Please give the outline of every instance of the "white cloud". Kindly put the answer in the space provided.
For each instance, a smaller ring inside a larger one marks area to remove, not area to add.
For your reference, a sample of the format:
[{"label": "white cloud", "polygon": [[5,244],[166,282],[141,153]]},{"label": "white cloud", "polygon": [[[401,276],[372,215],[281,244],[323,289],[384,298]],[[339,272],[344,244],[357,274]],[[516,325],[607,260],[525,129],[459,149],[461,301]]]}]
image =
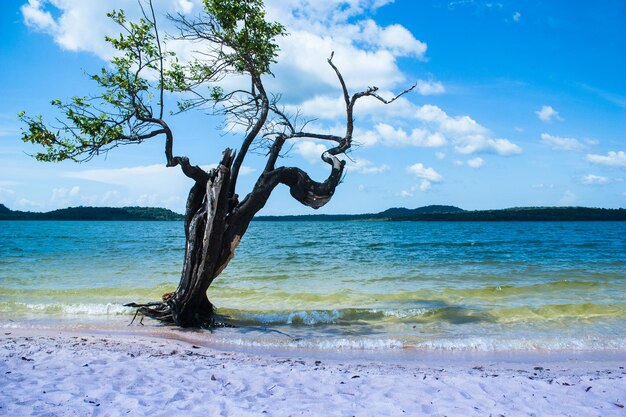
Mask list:
[{"label": "white cloud", "polygon": [[14,195],[15,193],[15,191],[11,189],[8,189],[0,187],[0,197],[2,197],[8,195]]},{"label": "white cloud", "polygon": [[480,168],[484,164],[484,160],[482,158],[478,157],[467,161],[467,165],[471,168],[476,169]]},{"label": "white cloud", "polygon": [[355,145],[361,145],[359,146],[369,147],[373,146],[378,143],[379,139],[378,135],[374,131],[361,129],[355,127],[353,134],[353,140]]},{"label": "white cloud", "polygon": [[334,91],[340,87],[335,72],[325,63],[331,52],[335,52],[333,62],[340,69],[347,84],[353,89],[362,89],[374,84],[381,88],[391,88],[398,84],[406,81],[405,77],[396,64],[396,55],[391,51],[384,49],[360,49],[355,46],[351,38],[340,38],[311,32],[307,30],[290,31],[289,36],[282,38],[278,42],[281,48],[280,55],[274,69],[276,76],[272,83],[277,84],[274,89],[284,92],[288,98],[298,93],[291,87],[298,85],[304,87],[295,90],[313,91],[327,90],[331,87]]},{"label": "white cloud", "polygon": [[443,152],[436,152],[435,155],[438,160],[443,160],[446,156],[447,155]]},{"label": "white cloud", "polygon": [[376,132],[381,138],[382,143],[392,146],[407,146],[430,147],[439,147],[443,146],[447,143],[445,137],[439,133],[432,133],[425,129],[421,129],[417,128],[413,129],[410,135],[402,129],[396,129],[392,126],[385,123],[378,123],[375,127]]},{"label": "white cloud", "polygon": [[399,56],[414,57],[419,59],[423,59],[427,48],[427,44],[418,40],[407,29],[402,26],[397,24],[393,24],[386,27],[381,27],[374,21],[370,19],[362,23],[361,35],[359,40],[367,40],[371,45],[388,50]]},{"label": "white cloud", "polygon": [[321,144],[311,141],[302,141],[296,143],[294,147],[294,152],[302,157],[310,163],[313,164],[317,163],[321,161],[321,155],[328,149],[325,145]]},{"label": "white cloud", "polygon": [[186,0],[178,0],[178,7],[180,11],[184,14],[187,14],[191,12],[194,8],[194,4],[192,1]]},{"label": "white cloud", "polygon": [[25,198],[21,198],[17,201],[17,205],[23,208],[29,208],[38,207],[38,204],[35,202],[31,200]]},{"label": "white cloud", "polygon": [[[117,205],[120,200],[122,200],[122,197],[119,191],[113,190],[111,190],[106,192],[104,196],[102,196],[99,200],[100,203],[105,204],[110,204]],[[92,198],[96,199],[98,198],[94,197]]]},{"label": "white cloud", "polygon": [[239,173],[239,175],[249,175],[257,171],[255,168],[248,166],[241,166]]},{"label": "white cloud", "polygon": [[609,151],[606,156],[594,154],[587,154],[586,159],[591,162],[602,165],[618,167],[626,168],[626,153],[623,151]]},{"label": "white cloud", "polygon": [[515,12],[513,16],[513,20],[516,22],[519,22],[521,18],[521,13],[517,11],[518,12]]},{"label": "white cloud", "polygon": [[170,183],[176,179],[180,179],[184,180],[186,178],[179,169],[169,168],[161,164],[154,164],[156,165],[130,167],[101,169],[94,169],[64,173],[65,177],[80,179],[115,185],[128,186],[129,184],[145,182],[148,184],[155,183]]},{"label": "white cloud", "polygon": [[430,180],[422,179],[424,180],[420,181],[419,187],[420,191],[426,191],[432,188],[432,184]]},{"label": "white cloud", "polygon": [[58,26],[50,12],[42,10],[42,1],[36,0],[29,0],[28,3],[21,6],[21,11],[24,18],[24,22],[29,26],[39,30],[53,33],[58,30]]},{"label": "white cloud", "polygon": [[609,183],[610,182],[609,178],[592,174],[588,174],[590,175],[586,175],[581,178],[581,182],[586,185],[604,185]]},{"label": "white cloud", "polygon": [[74,204],[80,200],[80,186],[74,186],[70,188],[63,187],[53,188],[52,193],[50,200],[52,204],[59,205],[67,205]]},{"label": "white cloud", "polygon": [[389,170],[391,168],[385,164],[380,165],[376,165],[370,161],[365,159],[357,159],[353,161],[348,159],[347,164],[348,172],[354,172],[364,174],[380,174]]},{"label": "white cloud", "polygon": [[[107,184],[113,187],[107,189],[91,186],[97,191],[89,193],[82,191],[88,187],[66,189],[62,187],[53,192],[53,197],[57,197],[54,203],[58,206],[66,206],[72,204],[81,204],[105,206],[129,206],[133,205],[166,207],[179,212],[183,210],[187,194],[192,183],[178,168],[169,168],[163,165],[154,165],[116,168],[95,169],[69,172],[62,173],[64,177]],[[249,172],[250,168],[243,166],[241,171],[242,175]],[[206,170],[213,168],[216,164],[200,166]]]},{"label": "white cloud", "polygon": [[552,147],[552,149],[558,150],[579,151],[584,150],[587,146],[578,140],[574,138],[565,138],[549,135],[551,134],[543,133],[541,135],[541,141],[546,144]]},{"label": "white cloud", "polygon": [[293,105],[286,106],[287,111],[291,113],[301,112],[302,114],[317,118],[328,119],[335,119],[346,114],[346,109],[345,102],[342,96],[322,96],[318,95],[301,103],[297,106]]},{"label": "white cloud", "polygon": [[541,109],[535,112],[538,116],[539,119],[543,121],[548,122],[552,121],[552,119],[561,120],[563,120],[562,119],[557,111],[550,106],[548,105],[543,105]]},{"label": "white cloud", "polygon": [[405,198],[411,197],[413,196],[413,192],[412,192],[405,190],[401,190],[398,194],[400,197]]},{"label": "white cloud", "polygon": [[570,190],[566,190],[564,193],[563,197],[559,200],[559,204],[562,205],[570,205],[574,204],[577,198],[577,196]]},{"label": "white cloud", "polygon": [[[267,0],[266,7],[268,20],[278,20],[285,25],[290,35],[276,39],[280,47],[279,63],[272,68],[276,78],[266,80],[271,89],[287,97],[331,87],[335,89],[339,87],[335,74],[325,62],[331,52],[335,52],[334,62],[341,70],[349,86],[354,89],[361,89],[373,85],[383,88],[395,87],[398,83],[407,83],[406,78],[398,66],[397,59],[401,57],[412,57],[424,60],[428,44],[415,38],[407,28],[397,24],[382,26],[367,17],[390,1],[384,0],[317,1],[305,0]],[[130,0],[89,1],[81,0],[30,0],[22,9],[23,21],[30,27],[49,33],[62,48],[74,51],[89,51],[104,59],[110,59],[115,52],[104,40],[105,35],[113,36],[120,31],[116,24],[105,15],[112,9],[125,9],[129,20],[135,20],[141,16],[139,8]],[[195,14],[201,7],[200,0],[163,0],[157,3],[157,17],[162,30],[173,32],[173,24],[164,17],[167,13]],[[170,39],[169,50],[175,50],[184,61],[199,47]],[[435,83],[424,83],[423,90],[431,94],[439,91],[444,87]],[[293,90],[293,85],[304,86]]]},{"label": "white cloud", "polygon": [[414,175],[419,178],[432,182],[440,182],[444,178],[431,167],[426,167],[421,163],[417,163],[407,167],[407,172]]},{"label": "white cloud", "polygon": [[417,108],[415,114],[415,118],[433,127],[446,138],[450,139],[454,143],[456,152],[467,154],[481,151],[488,152],[493,152],[505,156],[518,154],[522,152],[522,148],[506,139],[492,138],[489,131],[467,115],[454,117],[450,116],[439,107],[432,105],[424,105]]},{"label": "white cloud", "polygon": [[416,88],[419,93],[424,96],[441,94],[445,92],[445,89],[442,83],[430,81],[418,80],[416,84]]},{"label": "white cloud", "polygon": [[[119,31],[116,24],[106,17],[106,13],[113,9],[125,8],[132,16],[134,8],[128,8],[128,2],[120,0],[114,0],[103,2],[83,1],[79,0],[49,1],[30,0],[28,4],[22,7],[22,13],[26,24],[30,27],[50,34],[58,45],[65,49],[73,51],[88,51],[106,59],[110,58],[113,54],[113,50],[104,40],[104,35],[112,35]],[[55,19],[50,12],[52,4],[57,10],[59,16]]]}]

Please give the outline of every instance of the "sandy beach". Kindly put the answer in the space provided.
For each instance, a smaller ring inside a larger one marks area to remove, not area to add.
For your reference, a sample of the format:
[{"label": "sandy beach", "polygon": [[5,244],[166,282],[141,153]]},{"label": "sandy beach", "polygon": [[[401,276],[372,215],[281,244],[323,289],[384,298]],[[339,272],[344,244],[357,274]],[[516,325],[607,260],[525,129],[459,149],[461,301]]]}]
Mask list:
[{"label": "sandy beach", "polygon": [[297,349],[286,351],[268,350],[238,351],[210,343],[210,336],[161,328],[155,332],[145,328],[129,328],[122,331],[106,330],[29,329],[16,327],[2,329],[0,353],[0,415],[15,416],[178,416],[575,416],[626,416],[626,355],[618,352],[598,353],[586,356],[581,353],[540,354],[511,353],[506,355],[447,353],[398,352],[381,356],[375,351],[328,352]]}]

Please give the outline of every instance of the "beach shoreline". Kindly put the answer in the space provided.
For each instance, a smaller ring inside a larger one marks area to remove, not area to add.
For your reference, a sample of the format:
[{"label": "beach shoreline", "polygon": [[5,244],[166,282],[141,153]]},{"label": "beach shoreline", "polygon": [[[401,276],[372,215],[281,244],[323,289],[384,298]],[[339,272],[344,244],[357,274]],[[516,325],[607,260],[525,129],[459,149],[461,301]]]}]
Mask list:
[{"label": "beach shoreline", "polygon": [[626,352],[432,352],[401,350],[334,350],[255,348],[211,343],[211,337],[198,337],[205,334],[160,326],[94,327],[71,329],[60,327],[34,328],[22,327],[16,322],[12,328],[3,327],[1,349],[0,415],[101,416],[134,415],[152,415],[315,416],[384,416],[428,415],[437,416],[534,415],[619,416],[625,414],[626,390]]}]

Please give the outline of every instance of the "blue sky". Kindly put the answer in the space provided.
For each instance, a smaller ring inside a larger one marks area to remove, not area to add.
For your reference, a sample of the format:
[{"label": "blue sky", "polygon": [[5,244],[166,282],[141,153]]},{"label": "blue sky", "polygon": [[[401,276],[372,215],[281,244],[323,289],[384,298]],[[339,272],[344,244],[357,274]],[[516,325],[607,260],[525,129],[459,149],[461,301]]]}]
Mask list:
[{"label": "blue sky", "polygon": [[[272,91],[283,93],[283,103],[290,109],[300,108],[319,131],[338,130],[343,117],[338,86],[325,59],[335,50],[335,59],[353,92],[375,84],[388,96],[418,81],[417,90],[387,107],[373,101],[356,105],[357,146],[351,154],[347,174],[332,201],[317,212],[328,213],[377,212],[393,206],[417,207],[432,204],[452,204],[469,210],[521,206],[561,206],[626,207],[626,2],[620,0],[588,1],[354,0],[266,0],[268,14],[286,25],[291,35],[281,40],[280,62],[273,68],[277,78],[265,81]],[[118,30],[104,15],[109,8],[126,8],[130,16],[137,16],[135,0],[20,0],[5,0],[0,3],[0,181],[0,202],[13,209],[39,211],[78,205],[114,206],[135,205],[163,206],[182,212],[190,182],[174,169],[165,169],[162,139],[119,148],[88,163],[38,163],[27,155],[38,150],[21,142],[17,113],[22,110],[54,119],[49,100],[97,92],[84,74],[98,71],[112,55],[102,37]],[[238,136],[221,132],[218,120],[197,111],[170,119],[176,133],[175,153],[188,155],[194,163],[208,166],[216,162],[223,148],[236,145]],[[321,181],[327,174],[327,166],[318,159],[325,143],[297,142],[283,164],[300,166]],[[269,200],[263,214],[291,214],[312,213],[281,189]],[[200,6],[198,0],[157,0],[158,11],[194,13]],[[239,183],[243,195],[259,174],[261,159],[251,155]],[[190,51],[183,45],[169,46],[183,55]]]}]

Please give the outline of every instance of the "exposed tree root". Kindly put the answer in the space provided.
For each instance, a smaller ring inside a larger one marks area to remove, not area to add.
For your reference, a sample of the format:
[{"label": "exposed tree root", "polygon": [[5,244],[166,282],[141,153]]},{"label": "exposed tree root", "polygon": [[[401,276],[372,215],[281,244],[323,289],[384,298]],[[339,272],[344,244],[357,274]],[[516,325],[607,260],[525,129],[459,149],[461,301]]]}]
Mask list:
[{"label": "exposed tree root", "polygon": [[[154,319],[168,325],[175,325],[172,312],[171,307],[167,302],[155,302],[140,304],[134,302],[123,305],[127,307],[137,308],[135,314],[129,325],[133,324],[137,317],[141,315],[140,324],[143,325],[143,318],[148,317]],[[206,329],[211,329],[229,327],[234,327],[226,322],[227,317],[213,313],[204,314],[196,313],[191,327]]]}]

